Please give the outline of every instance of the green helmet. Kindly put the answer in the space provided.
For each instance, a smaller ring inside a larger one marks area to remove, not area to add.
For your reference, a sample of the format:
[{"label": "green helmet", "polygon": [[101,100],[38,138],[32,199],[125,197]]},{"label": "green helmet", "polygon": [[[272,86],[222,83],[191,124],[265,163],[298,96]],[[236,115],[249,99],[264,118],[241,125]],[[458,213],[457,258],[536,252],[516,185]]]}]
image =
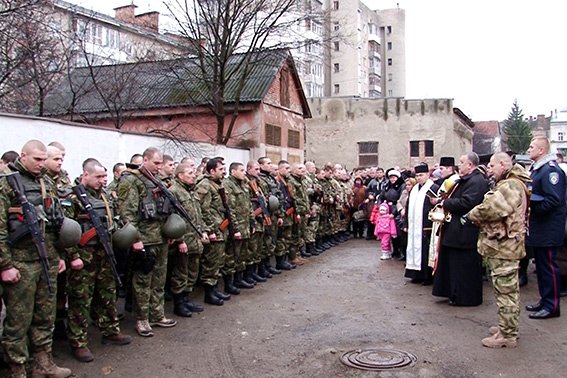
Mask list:
[{"label": "green helmet", "polygon": [[114,247],[122,250],[126,250],[139,238],[139,234],[137,229],[130,223],[126,223],[126,224],[114,232],[112,236],[112,242]]},{"label": "green helmet", "polygon": [[269,208],[272,213],[275,211],[277,211],[280,205],[279,201],[277,197],[273,195],[270,195],[268,199]]},{"label": "green helmet", "polygon": [[78,222],[68,217],[64,217],[59,233],[59,237],[56,244],[60,248],[68,248],[76,246],[79,242],[81,238],[82,232],[81,227]]},{"label": "green helmet", "polygon": [[169,239],[178,239],[182,237],[186,232],[186,223],[182,217],[175,213],[170,214],[162,228],[162,232],[165,237]]}]

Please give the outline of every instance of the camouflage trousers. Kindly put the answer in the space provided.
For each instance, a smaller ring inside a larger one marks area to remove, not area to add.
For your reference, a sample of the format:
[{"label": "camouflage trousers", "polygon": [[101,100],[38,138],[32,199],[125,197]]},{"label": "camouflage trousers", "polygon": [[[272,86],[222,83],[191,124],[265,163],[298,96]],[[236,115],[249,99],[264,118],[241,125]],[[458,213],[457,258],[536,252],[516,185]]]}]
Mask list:
[{"label": "camouflage trousers", "polygon": [[319,215],[316,215],[316,216],[308,218],[305,230],[304,238],[306,243],[312,243],[316,241],[318,229],[319,227]]},{"label": "camouflage trousers", "polygon": [[265,256],[264,250],[264,232],[259,232],[257,231],[253,234],[252,234],[248,244],[249,255],[249,259],[246,263],[247,265],[260,263]]},{"label": "camouflage trousers", "polygon": [[269,258],[275,255],[278,231],[277,220],[272,220],[272,226],[266,226],[263,234],[263,238],[264,248],[263,246],[264,257]]},{"label": "camouflage trousers", "polygon": [[204,246],[203,254],[201,256],[201,283],[209,285],[216,285],[219,277],[220,270],[223,266],[224,262],[225,246],[225,241],[212,241]]},{"label": "camouflage trousers", "polygon": [[504,337],[511,338],[516,338],[518,335],[518,329],[520,309],[519,300],[520,301],[518,276],[519,264],[519,260],[509,260],[486,257],[485,260],[490,270],[498,309],[498,324],[500,331]]},{"label": "camouflage trousers", "polygon": [[307,220],[302,214],[302,216],[299,222],[293,224],[292,229],[292,234],[291,245],[297,249],[302,247],[305,243],[305,236],[307,224]]},{"label": "camouflage trousers", "polygon": [[29,360],[30,352],[35,353],[41,351],[51,352],[56,309],[56,298],[58,266],[58,259],[49,259],[49,278],[54,290],[50,294],[40,261],[31,261],[25,262],[13,261],[13,266],[20,271],[21,278],[16,284],[4,284],[4,293],[3,297],[6,309],[6,313],[3,326],[2,344],[7,362],[15,364],[23,364]]},{"label": "camouflage trousers", "polygon": [[187,251],[190,253],[182,253],[176,252],[172,257],[174,262],[171,279],[171,290],[173,294],[180,294],[188,292],[191,292],[198,279],[200,259],[201,255],[200,253],[194,253],[194,251]]},{"label": "camouflage trousers", "polygon": [[224,263],[221,269],[221,275],[231,275],[236,272],[240,272],[244,271],[246,266],[246,262],[249,254],[248,250],[249,238],[237,240],[231,239],[227,240],[226,247],[224,257]]},{"label": "camouflage trousers", "polygon": [[81,251],[81,257],[88,255],[83,261],[85,266],[80,270],[67,270],[68,281],[67,288],[69,312],[68,336],[71,347],[87,347],[87,330],[89,326],[89,318],[91,307],[96,317],[96,324],[104,336],[118,334],[120,331],[116,308],[116,282],[107,256],[104,250],[95,248],[89,248]]},{"label": "camouflage trousers", "polygon": [[133,270],[132,277],[133,308],[137,320],[145,320],[154,321],[161,320],[164,316],[164,290],[166,278],[168,251],[168,245],[166,243],[158,245],[145,246],[145,250],[155,256],[155,264],[152,271],[146,274],[139,270]]},{"label": "camouflage trousers", "polygon": [[284,256],[288,254],[291,245],[292,237],[292,225],[287,226],[283,226],[279,228],[277,237],[275,253],[276,256]]}]

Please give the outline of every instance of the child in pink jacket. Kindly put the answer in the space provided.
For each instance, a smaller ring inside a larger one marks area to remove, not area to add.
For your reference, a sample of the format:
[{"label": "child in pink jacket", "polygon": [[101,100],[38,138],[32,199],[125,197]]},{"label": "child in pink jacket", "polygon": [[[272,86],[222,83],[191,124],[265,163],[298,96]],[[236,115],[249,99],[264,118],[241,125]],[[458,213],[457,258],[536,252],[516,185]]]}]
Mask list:
[{"label": "child in pink jacket", "polygon": [[374,234],[381,243],[381,249],[382,251],[381,260],[387,260],[392,258],[392,243],[391,239],[397,237],[397,231],[394,216],[390,213],[388,203],[382,203],[382,204],[374,206],[371,217],[371,221],[375,224]]}]

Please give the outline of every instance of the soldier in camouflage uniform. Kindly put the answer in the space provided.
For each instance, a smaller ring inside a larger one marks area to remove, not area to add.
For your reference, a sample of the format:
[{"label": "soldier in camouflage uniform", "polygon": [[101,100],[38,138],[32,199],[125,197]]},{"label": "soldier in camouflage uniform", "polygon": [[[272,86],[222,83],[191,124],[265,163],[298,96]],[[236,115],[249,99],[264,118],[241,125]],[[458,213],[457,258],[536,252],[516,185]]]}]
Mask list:
[{"label": "soldier in camouflage uniform", "polygon": [[[74,193],[63,202],[66,215],[78,221],[81,226],[83,237],[78,248],[69,253],[68,287],[69,311],[68,338],[75,358],[82,362],[91,362],[94,358],[87,345],[87,331],[89,324],[89,313],[91,309],[96,315],[96,324],[101,331],[103,344],[125,345],[131,342],[131,337],[120,333],[119,323],[116,308],[116,282],[108,256],[96,233],[92,233],[93,225],[88,214]],[[101,219],[102,223],[107,226],[109,237],[111,232],[116,229],[116,223],[114,203],[103,191],[103,183],[107,173],[100,163],[94,161],[90,161],[84,164],[81,183],[85,188],[88,200]]]},{"label": "soldier in camouflage uniform", "polygon": [[235,162],[230,165],[230,175],[223,183],[226,189],[227,204],[230,210],[232,227],[231,227],[226,247],[225,262],[221,272],[223,276],[225,285],[225,291],[231,294],[239,294],[239,288],[252,288],[257,283],[252,276],[252,265],[249,253],[249,246],[250,238],[253,233],[254,219],[245,168],[242,163]]},{"label": "soldier in camouflage uniform", "polygon": [[194,312],[201,312],[204,310],[203,306],[194,303],[190,300],[189,295],[197,281],[199,270],[199,262],[203,249],[203,243],[208,243],[208,237],[207,233],[203,231],[204,227],[200,206],[196,193],[194,191],[194,185],[196,178],[196,173],[194,168],[190,164],[182,163],[175,169],[175,178],[170,190],[190,216],[193,224],[200,232],[200,236],[191,225],[187,225],[187,231],[181,240],[176,243],[177,252],[171,257],[174,261],[171,282],[171,289],[174,299],[174,313],[179,316],[188,317]]},{"label": "soldier in camouflage uniform", "polygon": [[[294,217],[293,199],[291,196],[291,190],[288,182],[291,168],[289,163],[282,159],[278,164],[277,175],[276,179],[281,197],[279,202],[282,209],[282,217],[283,221],[281,225],[278,229],[275,254],[277,263],[275,268],[282,270],[294,269],[297,266],[289,261],[296,258],[296,256],[291,245],[292,241],[292,227],[294,223]],[[303,260],[296,260],[297,263],[304,264]]]},{"label": "soldier in camouflage uniform", "polygon": [[113,167],[113,179],[110,183],[106,188],[106,190],[112,198],[116,198],[116,192],[120,178],[122,172],[126,170],[126,168],[125,164],[121,163],[116,163]]},{"label": "soldier in camouflage uniform", "polygon": [[[266,270],[272,274],[281,274],[282,271],[271,265],[271,259],[275,254],[276,244],[279,226],[283,225],[283,212],[281,206],[275,207],[269,206],[271,221],[271,225],[266,225],[264,229],[264,250],[265,254],[262,262]],[[260,171],[258,175],[258,181],[259,187],[269,201],[269,197],[278,202],[281,195],[278,184],[274,176],[275,167],[270,158],[266,157],[262,157],[258,159]]]},{"label": "soldier in camouflage uniform", "polygon": [[[140,232],[140,240],[133,243],[131,248],[133,261],[132,284],[133,301],[136,318],[136,330],[141,337],[153,337],[152,325],[162,327],[172,327],[176,325],[176,320],[165,318],[164,309],[164,289],[166,274],[168,243],[162,235],[162,227],[169,213],[163,196],[155,193],[156,186],[138,170],[134,169],[124,172],[117,189],[120,216],[123,220],[132,224]],[[162,153],[156,147],[149,147],[144,151],[142,164],[152,175],[157,175],[162,164]]]},{"label": "soldier in camouflage uniform", "polygon": [[[22,220],[20,204],[6,178],[0,178],[0,264],[1,278],[4,288],[3,299],[6,305],[6,315],[4,320],[2,342],[5,356],[11,368],[11,377],[26,377],[25,364],[33,355],[32,375],[37,376],[66,377],[72,374],[69,369],[59,367],[53,362],[51,354],[56,305],[55,291],[50,292],[40,262],[37,249],[29,234],[9,244],[9,237],[19,233],[20,227],[26,227]],[[10,171],[19,172],[27,200],[36,207],[41,206],[41,216],[40,225],[44,227],[44,234],[49,263],[48,277],[56,291],[57,273],[65,271],[65,262],[55,246],[63,215],[56,193],[56,189],[50,180],[46,180],[44,174],[44,165],[47,158],[47,147],[38,140],[30,140],[23,146],[20,158],[14,163],[9,165]]]},{"label": "soldier in camouflage uniform", "polygon": [[288,179],[291,197],[293,198],[294,212],[293,216],[294,222],[292,229],[291,249],[294,250],[289,254],[292,258],[290,262],[296,265],[306,261],[303,257],[311,257],[311,254],[306,252],[305,239],[306,228],[310,215],[310,208],[309,199],[304,185],[304,177],[306,173],[305,165],[300,163],[294,163],[291,169],[291,173]]},{"label": "soldier in camouflage uniform", "polygon": [[225,219],[225,213],[220,191],[224,190],[222,183],[225,173],[225,166],[222,160],[217,158],[208,160],[205,168],[206,173],[197,179],[195,190],[199,198],[205,231],[208,235],[210,243],[205,245],[201,259],[201,275],[200,279],[205,288],[205,295],[204,299],[205,303],[216,305],[223,305],[224,301],[230,299],[230,295],[220,291],[217,287],[218,280],[220,276],[220,270],[224,264],[225,244],[228,233],[228,227],[223,226],[228,222],[223,222]]},{"label": "soldier in camouflage uniform", "polygon": [[322,203],[323,207],[323,219],[321,220],[320,227],[322,229],[323,241],[325,247],[329,248],[337,245],[337,242],[334,238],[334,230],[336,226],[335,214],[336,206],[336,188],[332,180],[333,167],[328,164],[324,166],[321,183],[323,191]]},{"label": "soldier in camouflage uniform", "polygon": [[339,243],[343,241],[342,234],[342,222],[344,215],[343,216],[344,200],[343,189],[339,182],[340,172],[340,168],[336,170],[333,166],[333,172],[330,178],[330,181],[334,195],[334,205],[332,208],[332,221],[333,225],[332,232],[332,239],[335,243]]},{"label": "soldier in camouflage uniform", "polygon": [[307,248],[307,252],[312,255],[317,255],[324,251],[316,245],[317,237],[317,233],[319,226],[320,213],[321,207],[319,201],[319,196],[321,189],[319,182],[316,176],[317,168],[313,162],[307,161],[305,165],[307,171],[303,181],[305,189],[309,199],[310,213],[305,230],[305,241]]},{"label": "soldier in camouflage uniform", "polygon": [[496,181],[496,187],[485,194],[483,202],[468,213],[468,218],[480,227],[480,232],[478,240],[478,251],[484,258],[490,269],[498,310],[498,327],[491,327],[493,335],[482,340],[484,346],[493,348],[506,347],[516,347],[518,337],[518,325],[520,309],[519,304],[519,287],[518,278],[519,260],[525,256],[525,245],[526,221],[528,201],[527,196],[527,184],[532,181],[526,170],[518,164],[513,165],[510,156],[502,152],[492,155],[489,165],[489,169]]}]

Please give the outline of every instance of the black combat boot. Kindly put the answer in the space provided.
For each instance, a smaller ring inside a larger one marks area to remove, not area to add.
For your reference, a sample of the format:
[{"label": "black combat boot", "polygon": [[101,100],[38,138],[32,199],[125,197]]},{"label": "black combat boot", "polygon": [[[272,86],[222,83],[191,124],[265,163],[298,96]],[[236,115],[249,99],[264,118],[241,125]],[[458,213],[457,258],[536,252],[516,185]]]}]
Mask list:
[{"label": "black combat boot", "polygon": [[325,249],[322,244],[323,244],[321,238],[317,238],[315,244],[315,250],[320,254],[325,251]]},{"label": "black combat boot", "polygon": [[287,256],[284,256],[284,262],[289,265],[291,269],[295,269],[297,266],[297,265],[291,262],[289,258],[289,255],[285,255]]},{"label": "black combat boot", "polygon": [[304,258],[308,258],[312,256],[307,250],[306,244],[304,243],[302,247],[300,249],[300,256]]},{"label": "black combat boot", "polygon": [[259,276],[266,279],[271,278],[274,276],[269,272],[267,268],[264,260],[263,260],[258,264],[257,265],[257,272],[258,276]]},{"label": "black combat boot", "polygon": [[283,270],[291,270],[292,268],[290,264],[285,260],[284,256],[276,256],[276,269]]},{"label": "black combat boot", "polygon": [[323,235],[323,243],[322,245],[325,250],[327,250],[334,246],[330,242],[330,237],[329,235],[325,235],[324,237]]},{"label": "black combat boot", "polygon": [[321,253],[315,249],[315,243],[313,242],[309,242],[311,243],[306,243],[306,245],[307,253],[311,254],[313,256],[317,256]]},{"label": "black combat boot", "polygon": [[205,293],[204,298],[204,302],[210,304],[215,305],[219,305],[217,306],[223,305],[224,301],[215,295],[215,291],[213,285],[204,284]]},{"label": "black combat boot", "polygon": [[267,271],[272,274],[279,274],[283,273],[278,269],[272,266],[269,257],[268,257],[264,259],[264,264],[265,266]]},{"label": "black combat boot", "polygon": [[259,275],[256,271],[258,267],[258,264],[253,264],[246,268],[251,270],[251,277],[257,282],[266,282],[267,280],[267,278],[265,278]]},{"label": "black combat boot", "polygon": [[233,275],[229,274],[230,275],[226,275],[223,277],[224,283],[224,291],[229,294],[236,295],[240,294],[240,292],[239,288],[233,285]]},{"label": "black combat boot", "polygon": [[192,312],[202,312],[204,311],[204,307],[199,304],[195,303],[190,299],[189,294],[190,293],[186,292],[184,293],[183,294],[183,301],[186,307]]},{"label": "black combat boot", "polygon": [[225,301],[230,300],[231,296],[230,294],[220,291],[217,286],[219,284],[215,285],[214,284],[213,288],[215,296]]},{"label": "black combat boot", "polygon": [[245,267],[247,268],[246,269],[243,274],[243,281],[253,285],[255,286],[257,282],[252,276],[251,266],[249,265]]},{"label": "black combat boot", "polygon": [[188,308],[185,303],[184,299],[184,295],[182,293],[180,294],[173,294],[174,308],[174,314],[181,317],[191,317],[192,313]]},{"label": "black combat boot", "polygon": [[250,289],[254,288],[254,284],[250,284],[244,280],[243,279],[243,273],[241,272],[236,272],[234,281],[234,285],[239,288],[244,289]]}]

